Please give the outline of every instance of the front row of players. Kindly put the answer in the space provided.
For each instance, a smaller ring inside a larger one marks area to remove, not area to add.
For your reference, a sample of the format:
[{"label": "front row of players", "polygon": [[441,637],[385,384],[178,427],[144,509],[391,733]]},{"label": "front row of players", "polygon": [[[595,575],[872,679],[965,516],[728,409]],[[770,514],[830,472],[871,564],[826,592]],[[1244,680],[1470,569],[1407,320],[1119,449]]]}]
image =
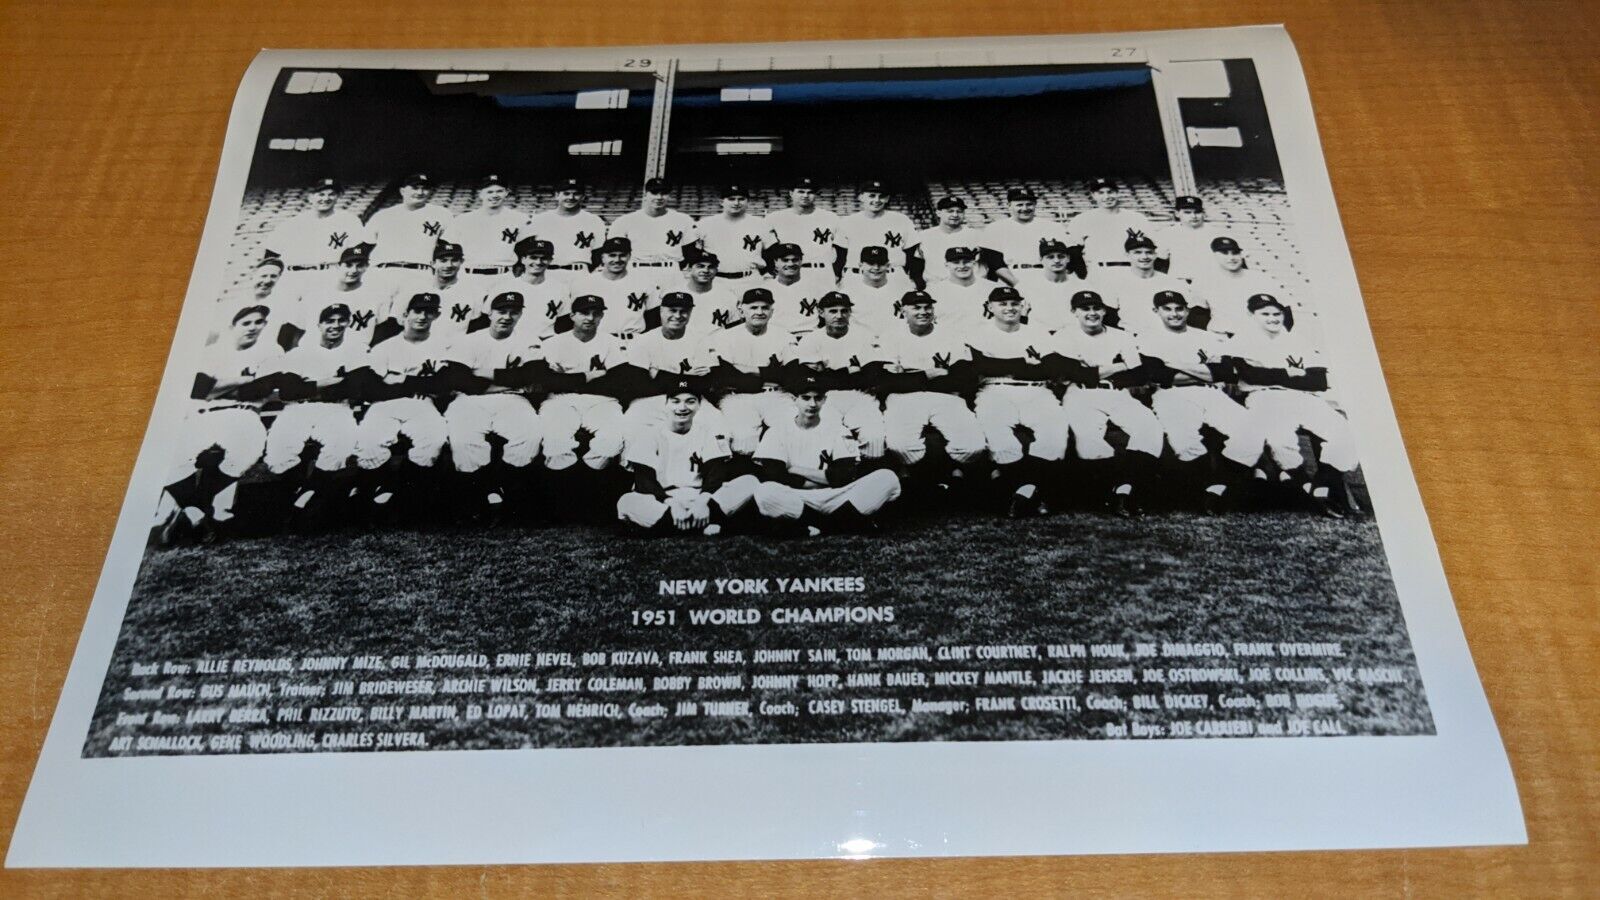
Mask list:
[{"label": "front row of players", "polygon": [[[193,414],[178,436],[184,451],[164,490],[157,525],[162,540],[354,514],[383,516],[405,505],[434,517],[451,505],[472,514],[538,509],[551,513],[611,508],[626,526],[653,532],[773,527],[811,533],[871,528],[874,515],[903,494],[1033,515],[1062,504],[1091,503],[1125,515],[1164,496],[1211,510],[1255,490],[1272,469],[1287,493],[1334,517],[1350,512],[1345,476],[1357,463],[1347,422],[1325,396],[1328,376],[1315,351],[1284,326],[1284,305],[1268,294],[1249,298],[1254,330],[1228,339],[1191,326],[1185,296],[1164,290],[1152,298],[1161,327],[1134,335],[1105,325],[1106,305],[1094,290],[1070,297],[1071,322],[1050,333],[1028,323],[1027,303],[1013,288],[990,290],[983,319],[962,334],[938,328],[934,296],[907,291],[899,304],[904,330],[880,337],[851,326],[852,299],[833,291],[818,301],[823,327],[798,339],[770,327],[774,302],[767,288],[746,289],[737,307],[743,321],[701,340],[688,329],[695,297],[674,291],[662,297],[662,326],[627,343],[601,329],[605,300],[585,294],[570,303],[572,329],[541,340],[519,325],[526,301],[514,290],[491,298],[487,327],[450,340],[435,337],[438,295],[416,293],[405,307],[400,333],[369,348],[346,338],[352,311],[338,302],[321,309],[315,334],[284,354],[262,337],[272,311],[263,305],[243,308],[195,382]],[[240,479],[260,460],[271,476],[247,481],[248,503],[240,498]],[[1319,446],[1314,467],[1302,455],[1302,430]],[[447,446],[454,473],[438,471]]]}]

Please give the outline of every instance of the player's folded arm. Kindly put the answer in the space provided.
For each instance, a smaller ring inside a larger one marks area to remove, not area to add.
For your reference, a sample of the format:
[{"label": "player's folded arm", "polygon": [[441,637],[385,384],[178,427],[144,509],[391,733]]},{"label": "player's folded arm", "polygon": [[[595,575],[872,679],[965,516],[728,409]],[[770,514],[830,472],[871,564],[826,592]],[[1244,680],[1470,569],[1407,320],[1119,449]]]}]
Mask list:
[{"label": "player's folded arm", "polygon": [[[623,362],[608,369],[605,374],[591,382],[592,388],[621,400],[630,401],[657,393],[655,389],[655,381],[648,370],[629,362]],[[595,382],[600,382],[599,387],[594,387]]]},{"label": "player's folded arm", "polygon": [[705,460],[701,465],[700,471],[701,481],[701,490],[708,494],[715,492],[735,476],[735,465],[731,456],[725,455]]},{"label": "player's folded arm", "polygon": [[1224,357],[1215,361],[1208,361],[1205,365],[1210,371],[1212,382],[1218,384],[1227,384],[1237,381],[1238,376],[1235,370],[1235,359],[1231,357]]},{"label": "player's folded arm", "polygon": [[1179,380],[1179,376],[1184,373],[1167,365],[1160,357],[1145,354],[1141,354],[1141,365],[1148,374],[1148,382],[1156,387],[1170,388]]},{"label": "player's folded arm", "polygon": [[554,394],[584,392],[588,381],[586,373],[580,372],[569,373],[556,371],[552,369],[544,376],[542,386],[547,392]]},{"label": "player's folded arm", "polygon": [[717,391],[724,393],[752,393],[759,392],[763,385],[763,379],[760,374],[743,371],[733,364],[725,360],[721,360],[712,370],[708,378],[710,384]]},{"label": "player's folded arm", "polygon": [[191,398],[197,400],[212,399],[212,393],[216,386],[218,379],[207,373],[201,372],[196,374],[191,389]]},{"label": "player's folded arm", "polygon": [[860,460],[852,455],[833,459],[828,461],[824,468],[824,473],[830,487],[840,487],[852,483],[859,476]]},{"label": "player's folded arm", "polygon": [[543,374],[548,373],[548,364],[541,360],[518,361],[518,365],[498,368],[493,371],[491,378],[493,385],[514,390],[524,390],[535,387],[540,381]]},{"label": "player's folded arm", "polygon": [[661,484],[654,468],[647,464],[637,461],[629,461],[627,465],[634,475],[634,492],[652,496],[664,502],[669,494]]},{"label": "player's folded arm", "polygon": [[1298,375],[1284,374],[1283,386],[1309,392],[1319,392],[1328,390],[1327,368],[1323,367],[1314,367],[1305,369],[1303,374]]},{"label": "player's folded arm", "polygon": [[1207,329],[1211,321],[1212,315],[1209,306],[1190,304],[1187,319],[1187,325],[1192,328],[1201,329]]},{"label": "player's folded arm", "polygon": [[1114,388],[1129,389],[1141,387],[1152,383],[1153,375],[1152,371],[1146,367],[1141,358],[1139,362],[1121,369],[1109,372],[1103,379]]},{"label": "player's folded arm", "polygon": [[809,485],[804,477],[789,470],[786,463],[780,460],[760,456],[759,451],[754,461],[757,468],[757,475],[760,480],[782,484],[796,488],[805,488]]},{"label": "player's folded arm", "polygon": [[440,368],[436,376],[436,383],[439,390],[446,393],[481,394],[485,392],[492,380],[479,375],[467,364],[457,361],[447,361]]},{"label": "player's folded arm", "polygon": [[1232,368],[1239,382],[1259,386],[1285,386],[1289,376],[1286,370],[1282,369],[1255,365],[1244,359],[1235,357],[1231,358]]},{"label": "player's folded arm", "polygon": [[628,399],[629,381],[620,371],[624,367],[618,366],[610,368],[587,380],[583,393],[598,394],[618,399]]}]

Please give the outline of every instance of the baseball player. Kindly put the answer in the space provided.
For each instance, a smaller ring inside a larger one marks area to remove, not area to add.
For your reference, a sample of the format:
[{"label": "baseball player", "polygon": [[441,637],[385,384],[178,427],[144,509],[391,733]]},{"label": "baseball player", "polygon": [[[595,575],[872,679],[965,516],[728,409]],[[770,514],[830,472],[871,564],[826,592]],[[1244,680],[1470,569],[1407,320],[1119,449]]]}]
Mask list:
[{"label": "baseball player", "polygon": [[353,211],[337,208],[343,188],[337,180],[324,177],[315,180],[307,186],[304,196],[306,208],[276,226],[262,243],[265,253],[282,259],[287,282],[283,287],[296,293],[313,274],[334,267],[344,249],[370,241],[368,229]]},{"label": "baseball player", "polygon": [[432,255],[437,241],[445,237],[454,217],[446,208],[430,202],[436,189],[433,180],[425,173],[414,173],[403,179],[399,188],[401,203],[374,212],[368,223],[369,242],[373,242],[372,263],[380,276],[378,280],[396,294],[405,291],[424,292],[433,274]]},{"label": "baseball player", "polygon": [[[461,245],[448,241],[441,240],[436,242],[432,257],[434,275],[422,292],[439,295],[441,303],[441,315],[433,326],[434,336],[449,342],[475,328],[483,326],[484,308],[484,278],[467,278],[462,275],[464,250]],[[403,291],[391,298],[389,308],[395,322],[383,331],[397,331],[400,320],[411,295]],[[390,335],[380,332],[377,337],[380,341]]]},{"label": "baseball player", "polygon": [[1070,297],[1085,286],[1083,281],[1071,271],[1071,251],[1061,240],[1045,239],[1040,242],[1040,268],[1018,271],[1016,287],[1026,300],[1028,309],[1028,324],[1047,332],[1054,332],[1068,326],[1077,327],[1071,312]]},{"label": "baseball player", "polygon": [[334,300],[319,311],[317,332],[277,358],[273,367],[280,382],[279,393],[285,403],[266,436],[264,463],[280,480],[302,464],[307,441],[315,441],[318,449],[304,483],[287,485],[295,492],[292,506],[304,512],[315,499],[324,508],[341,493],[334,487],[348,479],[357,444],[357,422],[348,400],[357,386],[349,378],[367,365],[365,345],[347,339],[353,311],[345,304]]},{"label": "baseball player", "polygon": [[279,294],[278,288],[285,270],[283,260],[270,252],[251,269],[249,284],[241,291],[231,291],[219,297],[216,325],[208,333],[205,341],[207,345],[215,343],[230,327],[234,314],[244,307],[257,305],[271,307],[285,301],[292,303],[292,294],[288,291]]},{"label": "baseball player", "polygon": [[770,229],[773,244],[787,244],[800,248],[809,260],[801,263],[804,269],[822,272],[831,268],[836,238],[840,227],[840,218],[835,212],[817,206],[817,186],[810,177],[799,177],[791,184],[789,192],[790,205],[783,209],[767,214],[765,220]]},{"label": "baseball player", "polygon": [[[1329,398],[1327,369],[1320,353],[1303,334],[1286,330],[1287,306],[1272,294],[1257,294],[1246,301],[1254,325],[1237,334],[1226,344],[1224,352],[1236,373],[1239,390],[1245,394],[1250,424],[1265,438],[1266,448],[1281,470],[1281,478],[1297,483],[1322,513],[1338,519],[1353,511],[1348,502],[1345,477],[1358,463],[1353,433],[1346,419]],[[1305,463],[1297,432],[1303,429],[1322,441],[1315,474],[1308,478],[1302,468]]]},{"label": "baseball player", "polygon": [[818,301],[824,324],[822,328],[802,337],[789,353],[789,360],[816,372],[827,395],[822,410],[830,419],[841,422],[859,443],[861,458],[870,465],[881,461],[885,448],[885,429],[881,404],[869,389],[879,385],[887,360],[874,335],[867,330],[853,327],[851,321],[853,302],[849,294],[832,290]]},{"label": "baseball player", "polygon": [[[701,335],[690,330],[690,322],[695,308],[695,297],[686,291],[669,291],[660,298],[661,327],[644,332],[628,343],[625,354],[625,362],[638,370],[638,377],[643,383],[638,390],[639,395],[628,404],[624,418],[626,434],[630,436],[643,429],[666,425],[668,418],[666,388],[684,378],[704,379],[718,362]],[[721,413],[706,399],[697,414],[702,423],[717,423],[720,429]]]},{"label": "baseball player", "polygon": [[[1211,242],[1213,262],[1207,271],[1196,277],[1193,292],[1199,295],[1199,303],[1205,310],[1195,323],[1212,331],[1227,334],[1252,334],[1259,327],[1247,307],[1249,298],[1262,293],[1281,299],[1285,294],[1274,280],[1249,266],[1241,247],[1233,237],[1221,236]],[[1285,330],[1293,330],[1296,324],[1294,304],[1279,299],[1287,312],[1284,324]]]},{"label": "baseball player", "polygon": [[[1066,230],[1059,221],[1038,215],[1038,200],[1034,191],[1025,187],[1014,187],[1007,190],[1006,201],[1009,214],[985,225],[985,244],[1000,256],[993,270],[996,277],[1016,287],[1022,272],[1039,267],[1044,242],[1049,241],[1066,245]],[[1079,271],[1074,273],[1080,277],[1084,274]],[[1076,268],[1081,269],[1081,258]]]},{"label": "baseball player", "polygon": [[754,452],[761,430],[786,417],[792,409],[792,398],[779,386],[780,368],[786,361],[794,340],[789,333],[770,327],[774,306],[773,294],[766,287],[754,286],[744,291],[739,302],[740,325],[715,332],[708,341],[708,353],[717,361],[713,381],[725,393],[718,407],[725,421],[733,452],[747,456]]},{"label": "baseball player", "polygon": [[[496,508],[507,502],[510,490],[526,481],[525,472],[540,451],[541,433],[539,417],[525,392],[543,355],[537,330],[519,328],[527,301],[519,291],[507,291],[494,295],[488,302],[488,327],[456,337],[445,351],[446,360],[461,367],[462,376],[454,386],[462,391],[446,407],[444,417],[455,470],[466,479],[470,495]],[[504,441],[498,468],[494,465],[489,435],[497,435]]]},{"label": "baseball player", "polygon": [[694,298],[697,313],[691,327],[697,335],[708,337],[723,329],[740,325],[738,302],[743,293],[736,283],[717,278],[720,262],[719,257],[694,246],[685,249],[681,277],[672,288],[689,294]]},{"label": "baseball player", "polygon": [[944,438],[946,454],[956,467],[969,466],[980,458],[986,448],[982,427],[962,396],[972,355],[962,332],[935,325],[936,297],[924,291],[909,291],[900,301],[907,328],[880,340],[887,359],[884,408],[886,447],[911,468],[922,463],[928,451],[923,429],[931,427]]},{"label": "baseball player", "polygon": [[[1135,507],[1134,489],[1144,490],[1155,476],[1156,464],[1163,450],[1163,429],[1153,413],[1126,388],[1143,380],[1143,360],[1131,334],[1105,325],[1107,307],[1098,293],[1083,289],[1071,297],[1071,308],[1079,326],[1060,329],[1046,343],[1047,364],[1065,361],[1065,379],[1068,383],[1061,405],[1079,459],[1092,471],[1102,468],[1115,470],[1112,479],[1091,477],[1084,480],[1090,484],[1113,483],[1110,508],[1119,515],[1131,515]],[[1106,437],[1107,426],[1114,424],[1127,435],[1127,453],[1119,460]]]},{"label": "baseball player", "polygon": [[967,204],[960,197],[946,196],[936,202],[935,211],[939,221],[935,225],[918,232],[917,241],[924,259],[933,262],[932,270],[926,275],[930,282],[943,277],[944,273],[939,264],[947,258],[948,251],[955,247],[968,247],[977,248],[983,246],[986,238],[982,228],[966,224]]},{"label": "baseball player", "polygon": [[606,223],[600,216],[584,208],[588,190],[579,178],[567,178],[557,184],[554,198],[556,207],[533,215],[529,220],[527,235],[551,242],[555,254],[549,265],[556,280],[570,280],[575,274],[589,271],[592,263],[592,251],[604,241],[607,231]]},{"label": "baseball player", "polygon": [[477,189],[477,206],[454,220],[449,229],[449,238],[463,250],[462,273],[465,281],[476,282],[481,296],[494,280],[510,274],[518,261],[514,247],[527,233],[529,217],[509,203],[510,189],[500,175],[488,174],[480,182]]},{"label": "baseball player", "polygon": [[[1189,305],[1182,292],[1164,291],[1153,296],[1153,305],[1162,327],[1141,333],[1137,339],[1138,349],[1157,386],[1150,405],[1176,458],[1180,482],[1203,487],[1203,500],[1208,511],[1219,508],[1230,486],[1238,484],[1254,469],[1263,449],[1263,436],[1249,426],[1246,409],[1223,390],[1220,382],[1228,379],[1222,337],[1188,325]],[[1208,451],[1201,434],[1202,425],[1210,427],[1223,435],[1223,470],[1214,474],[1207,464]]]},{"label": "baseball player", "polygon": [[1213,266],[1211,242],[1226,234],[1220,227],[1207,221],[1203,203],[1200,198],[1190,195],[1181,195],[1176,198],[1173,205],[1175,222],[1157,231],[1153,237],[1162,256],[1166,261],[1168,274],[1192,282],[1197,276],[1210,270]]},{"label": "baseball player", "polygon": [[[942,331],[954,335],[968,335],[983,326],[988,298],[995,283],[978,279],[977,272],[981,252],[977,247],[953,246],[944,251],[943,263],[946,273],[944,278],[930,282],[928,292],[936,298],[940,307],[938,315]],[[1027,306],[1025,297],[1024,310],[1026,314]]]},{"label": "baseball player", "polygon": [[558,327],[569,328],[568,304],[570,297],[570,286],[566,281],[554,278],[547,271],[554,254],[554,245],[549,241],[534,237],[524,237],[513,246],[518,261],[511,275],[499,278],[486,287],[485,296],[490,297],[509,292],[520,293],[524,299],[524,317],[518,326],[542,339],[555,333]]},{"label": "baseball player", "polygon": [[352,318],[345,338],[362,347],[370,346],[376,338],[380,324],[388,317],[391,303],[388,289],[368,278],[370,245],[360,244],[342,250],[335,271],[319,273],[315,283],[307,285],[291,307],[277,336],[277,341],[283,348],[291,348],[317,331],[322,310],[332,303],[341,303],[349,309]]},{"label": "baseball player", "polygon": [[[989,317],[966,335],[979,385],[973,409],[983,431],[1001,485],[1011,490],[1008,513],[1012,518],[1041,514],[1045,511],[1041,487],[1050,483],[1051,470],[1059,466],[1068,445],[1068,426],[1051,386],[1043,358],[1051,336],[1022,322],[1025,299],[1014,288],[1002,285],[991,288],[987,302]],[[1017,432],[1019,425],[1032,434],[1025,449]]]},{"label": "baseball player", "polygon": [[822,321],[816,304],[821,296],[834,288],[831,276],[821,270],[807,269],[801,245],[788,242],[779,242],[769,247],[765,255],[773,275],[761,283],[774,296],[775,308],[772,327],[798,338],[820,327]]},{"label": "baseball player", "polygon": [[192,392],[193,404],[186,419],[175,435],[177,454],[158,505],[155,524],[159,541],[168,545],[190,530],[209,537],[216,527],[231,522],[237,482],[262,456],[267,434],[257,411],[269,391],[260,387],[277,352],[271,342],[261,339],[271,313],[266,306],[249,306],[235,312],[226,337],[206,350]]},{"label": "baseball player", "polygon": [[902,272],[891,269],[889,250],[875,246],[862,249],[859,258],[861,264],[858,272],[846,273],[837,289],[851,296],[852,300],[859,302],[860,310],[852,314],[852,327],[878,335],[897,332],[905,327],[899,316],[898,302],[905,292],[916,288],[911,280]]},{"label": "baseball player", "polygon": [[762,480],[754,492],[757,509],[767,519],[792,522],[811,536],[829,532],[876,531],[875,515],[901,495],[900,481],[893,471],[881,468],[862,474],[858,440],[838,420],[825,414],[827,391],[816,375],[802,379],[792,407],[793,414],[776,423],[762,438],[755,453]]},{"label": "baseball player", "polygon": [[589,470],[603,470],[618,458],[624,443],[623,410],[618,400],[609,394],[605,374],[626,361],[622,346],[617,337],[601,328],[606,309],[604,298],[584,293],[571,301],[572,329],[552,336],[543,342],[544,357],[549,370],[545,385],[552,391],[541,407],[546,467],[554,473],[572,469],[578,461],[581,431],[590,436],[588,447],[583,452],[583,461]]},{"label": "baseball player", "polygon": [[720,213],[699,218],[696,226],[702,249],[719,260],[718,277],[733,280],[755,278],[763,262],[762,252],[770,238],[770,230],[762,216],[749,213],[749,191],[738,184],[730,184],[722,189]]},{"label": "baseball player", "polygon": [[[376,507],[387,507],[393,499],[399,482],[410,482],[419,510],[424,508],[432,480],[426,476],[438,460],[448,437],[447,425],[433,398],[442,391],[439,376],[448,360],[446,341],[433,335],[433,327],[441,312],[441,302],[437,294],[419,292],[410,298],[404,308],[401,333],[370,348],[366,362],[377,380],[366,399],[373,401],[358,424],[356,453],[359,466],[369,474],[370,499]],[[403,435],[411,443],[405,459],[394,457],[393,449]],[[412,470],[404,473],[391,470],[404,468],[408,461]]]},{"label": "baseball player", "polygon": [[665,400],[665,421],[629,435],[624,463],[634,476],[634,488],[617,499],[617,515],[622,522],[650,533],[699,532],[709,536],[720,533],[726,522],[749,506],[760,483],[753,474],[734,476],[728,438],[718,427],[702,420],[699,414],[709,404],[704,404],[698,384],[690,379],[678,379],[669,387]]},{"label": "baseball player", "polygon": [[663,289],[673,281],[673,271],[681,261],[684,248],[699,239],[693,218],[670,206],[672,187],[664,178],[650,178],[645,183],[641,208],[623,215],[610,224],[608,237],[629,240],[632,250],[630,265],[635,268],[655,270],[651,276],[657,289]]},{"label": "baseball player", "polygon": [[1142,232],[1129,231],[1123,241],[1128,266],[1099,268],[1086,286],[1100,295],[1106,308],[1105,325],[1136,333],[1162,327],[1153,310],[1151,299],[1158,293],[1170,291],[1184,293],[1188,291],[1188,285],[1176,277],[1160,272],[1156,267],[1158,251],[1155,242]]},{"label": "baseball player", "polygon": [[902,258],[900,267],[913,282],[919,282],[922,276],[922,263],[918,248],[918,229],[906,214],[887,209],[890,193],[888,188],[882,181],[869,181],[860,186],[858,195],[862,209],[841,219],[836,245],[839,249],[835,266],[837,276],[842,277],[845,269],[858,269],[866,265],[862,256],[868,248],[879,247],[888,252],[900,251]]},{"label": "baseball player", "polygon": [[603,321],[604,330],[625,342],[648,329],[659,325],[660,317],[656,287],[657,280],[651,270],[630,268],[631,244],[627,238],[610,237],[594,252],[599,263],[593,272],[577,276],[573,281],[573,295],[595,295],[605,300],[608,312]]},{"label": "baseball player", "polygon": [[1153,225],[1143,213],[1122,207],[1119,186],[1109,178],[1097,178],[1090,183],[1090,194],[1095,207],[1075,215],[1067,225],[1068,245],[1082,245],[1084,258],[1092,277],[1095,267],[1122,262],[1125,257],[1122,247],[1129,231],[1149,233]]}]

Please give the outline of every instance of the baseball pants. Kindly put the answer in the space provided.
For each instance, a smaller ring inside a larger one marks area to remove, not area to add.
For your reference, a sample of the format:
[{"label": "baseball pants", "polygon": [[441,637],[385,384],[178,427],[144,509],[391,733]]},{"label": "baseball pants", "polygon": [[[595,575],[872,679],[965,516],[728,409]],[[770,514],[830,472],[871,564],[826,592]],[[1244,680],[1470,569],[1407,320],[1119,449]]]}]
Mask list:
[{"label": "baseball pants", "polygon": [[696,488],[673,488],[668,490],[668,499],[662,500],[645,493],[629,492],[619,498],[617,505],[618,518],[647,529],[656,527],[668,517],[674,504],[687,502],[703,515],[709,514],[709,503],[714,500],[725,515],[733,515],[743,510],[755,498],[760,482],[752,475],[744,475],[729,481],[713,492],[706,492]]},{"label": "baseball pants", "polygon": [[768,518],[799,519],[808,508],[825,515],[835,513],[848,502],[864,515],[872,515],[900,496],[901,486],[898,477],[889,470],[879,469],[840,487],[801,489],[777,482],[761,482],[755,493],[755,502],[760,513]]},{"label": "baseball pants", "polygon": [[1114,424],[1128,435],[1128,450],[1142,452],[1154,457],[1161,456],[1164,437],[1163,429],[1155,414],[1126,391],[1112,388],[1083,388],[1074,386],[1068,389],[1061,405],[1071,436],[1075,439],[1078,458],[1085,460],[1109,459],[1115,450],[1106,440],[1107,424]]},{"label": "baseball pants", "polygon": [[178,436],[179,453],[166,483],[175,482],[195,472],[199,455],[214,447],[221,448],[223,455],[217,469],[225,476],[238,479],[262,457],[267,437],[266,429],[255,409],[225,408],[195,412],[187,419]]},{"label": "baseball pants", "polygon": [[1046,386],[991,384],[982,387],[975,400],[974,413],[981,427],[993,461],[1000,466],[1022,461],[1023,448],[1014,430],[1017,425],[1025,426],[1033,432],[1034,437],[1027,454],[1046,461],[1060,461],[1065,455],[1069,434],[1067,422],[1054,395]]},{"label": "baseball pants", "polygon": [[356,454],[361,468],[371,470],[382,466],[390,459],[393,447],[402,434],[412,442],[407,458],[418,466],[431,466],[436,462],[448,438],[448,430],[444,419],[430,399],[407,397],[382,401],[372,405],[358,426]]},{"label": "baseball pants", "polygon": [[583,458],[586,465],[593,469],[602,469],[621,454],[624,442],[624,414],[617,399],[595,394],[557,394],[546,399],[540,412],[546,465],[551,470],[562,470],[572,467],[577,461],[577,431],[582,428],[592,433],[590,444]]},{"label": "baseball pants", "polygon": [[327,473],[343,469],[356,451],[358,425],[350,408],[342,403],[320,402],[303,402],[287,405],[277,417],[267,434],[265,446],[265,464],[275,474],[282,475],[299,465],[306,440],[315,440],[320,446],[315,462],[316,468]]},{"label": "baseball pants", "polygon": [[930,425],[944,437],[950,457],[957,463],[968,463],[983,452],[986,446],[982,426],[962,398],[949,394],[924,391],[890,396],[885,400],[884,418],[887,448],[899,456],[908,464],[918,463],[926,455],[926,443],[923,437],[924,428]]},{"label": "baseball pants", "polygon": [[505,440],[502,459],[507,465],[520,468],[529,465],[539,452],[541,437],[540,419],[531,403],[523,395],[512,393],[496,393],[480,395],[462,395],[453,400],[444,413],[448,436],[456,469],[465,473],[475,472],[489,464],[493,452],[487,439],[490,434],[496,434]]},{"label": "baseball pants", "polygon": [[832,417],[853,433],[860,446],[861,455],[865,459],[877,459],[883,456],[886,444],[884,415],[878,399],[866,392],[855,390],[839,390],[827,392],[822,409],[822,415]]},{"label": "baseball pants", "polygon": [[1264,441],[1259,432],[1250,426],[1248,410],[1221,390],[1213,387],[1191,385],[1156,390],[1152,400],[1152,410],[1165,431],[1167,441],[1180,461],[1189,462],[1203,457],[1206,451],[1200,430],[1202,426],[1211,426],[1226,438],[1222,453],[1225,458],[1244,465],[1254,465],[1260,455]]},{"label": "baseball pants", "polygon": [[784,420],[793,420],[797,414],[794,397],[783,391],[765,391],[758,393],[724,395],[718,406],[720,413],[728,428],[730,441],[734,452],[747,455],[755,452],[763,427],[770,427]]},{"label": "baseball pants", "polygon": [[1303,428],[1323,441],[1319,462],[1342,472],[1352,471],[1358,463],[1353,434],[1346,418],[1321,396],[1303,391],[1266,389],[1251,392],[1245,401],[1251,422],[1265,439],[1266,446],[1279,466],[1286,470],[1298,468],[1304,462],[1297,431]]}]

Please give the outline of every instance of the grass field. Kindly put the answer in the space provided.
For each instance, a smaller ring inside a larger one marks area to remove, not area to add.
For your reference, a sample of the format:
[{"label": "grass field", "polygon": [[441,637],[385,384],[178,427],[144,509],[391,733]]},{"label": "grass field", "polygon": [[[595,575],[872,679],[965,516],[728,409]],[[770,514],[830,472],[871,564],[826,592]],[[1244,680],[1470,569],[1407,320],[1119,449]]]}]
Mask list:
[{"label": "grass field", "polygon": [[[1127,661],[1055,660],[1026,664],[843,662],[843,648],[1002,644],[1282,641],[1338,641],[1346,658],[1309,664],[1399,667],[1405,677],[1387,684],[1197,686],[1180,688],[1219,696],[1282,690],[1335,691],[1342,709],[1332,714],[1349,734],[1430,734],[1433,727],[1375,525],[1369,520],[1331,521],[1293,513],[1256,513],[1210,518],[1175,513],[1124,521],[1088,513],[1021,521],[973,517],[904,521],[882,535],[780,540],[748,537],[643,539],[596,528],[442,529],[277,537],[150,552],[141,571],[84,753],[105,756],[118,736],[163,733],[161,729],[116,724],[118,709],[187,711],[191,701],[121,702],[123,688],[201,683],[203,675],[156,679],[132,674],[132,663],[358,654],[485,653],[627,650],[735,649],[839,648],[839,664],[653,666],[490,673],[545,676],[881,671],[1141,665]],[[930,701],[1020,691],[994,688],[800,688],[706,695],[797,705],[799,716],[455,720],[403,723],[400,728],[425,731],[430,748],[461,748],[783,742],[1028,739],[1104,737],[1106,721],[1164,723],[1193,714],[1164,709],[1125,713],[1098,711],[811,716],[806,701],[820,697],[918,697]],[[689,624],[686,611],[695,607],[894,606],[893,624],[698,626]],[[659,579],[798,577],[861,576],[866,591],[850,594],[684,598],[658,596]],[[673,703],[673,696],[646,692],[521,699]],[[635,626],[634,609],[679,609],[675,627]],[[493,696],[398,698],[395,703],[456,703],[519,699]],[[1157,665],[1245,665],[1248,659],[1146,660]],[[1150,693],[1151,684],[1091,687],[1106,696]],[[291,680],[323,684],[353,676],[298,673]],[[252,726],[222,723],[197,733],[247,732]],[[1039,688],[1019,693],[1085,693],[1085,689]],[[261,705],[311,705],[276,699]]]}]

